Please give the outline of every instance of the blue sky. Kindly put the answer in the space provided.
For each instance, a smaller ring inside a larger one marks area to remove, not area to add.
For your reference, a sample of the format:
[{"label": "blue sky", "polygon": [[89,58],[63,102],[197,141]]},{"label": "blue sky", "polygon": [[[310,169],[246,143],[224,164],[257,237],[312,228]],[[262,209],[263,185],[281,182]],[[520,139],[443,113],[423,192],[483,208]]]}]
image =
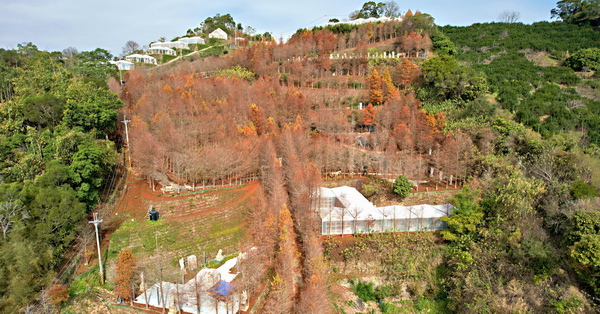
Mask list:
[{"label": "blue sky", "polygon": [[[260,0],[247,1],[237,0],[177,0],[173,1],[137,0],[122,1],[106,0],[0,0],[0,48],[15,49],[19,43],[32,42],[43,50],[60,51],[68,47],[74,47],[81,51],[87,51],[100,47],[108,50],[115,55],[119,55],[128,39],[145,46],[163,36],[168,40],[185,34],[187,29],[198,27],[205,18],[217,14],[231,14],[237,23],[255,28],[258,33],[271,32],[275,38],[288,37],[298,29],[322,24],[331,18],[345,19],[350,12],[361,8],[365,1],[331,0],[274,1]],[[503,10],[516,11],[521,14],[520,22],[528,24],[539,21],[550,20],[550,10],[556,6],[556,0],[490,0],[406,0],[397,2],[402,13],[409,9],[431,14],[439,25],[465,25],[495,21]]]}]

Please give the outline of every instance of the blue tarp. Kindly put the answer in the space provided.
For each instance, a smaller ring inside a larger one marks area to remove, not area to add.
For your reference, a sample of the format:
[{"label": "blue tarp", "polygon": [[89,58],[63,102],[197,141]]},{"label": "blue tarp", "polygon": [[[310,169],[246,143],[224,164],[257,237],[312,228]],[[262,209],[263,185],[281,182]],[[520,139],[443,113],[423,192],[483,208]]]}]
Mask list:
[{"label": "blue tarp", "polygon": [[208,292],[213,293],[218,297],[223,298],[225,298],[235,289],[236,285],[225,281],[220,280],[208,290]]}]

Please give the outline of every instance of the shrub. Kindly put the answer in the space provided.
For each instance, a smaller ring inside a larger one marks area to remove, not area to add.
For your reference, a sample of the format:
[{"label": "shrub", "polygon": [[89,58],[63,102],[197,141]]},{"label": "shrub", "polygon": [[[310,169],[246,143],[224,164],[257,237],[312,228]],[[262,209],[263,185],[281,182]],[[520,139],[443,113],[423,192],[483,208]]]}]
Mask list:
[{"label": "shrub", "polygon": [[69,296],[69,294],[66,287],[65,286],[60,284],[57,284],[50,287],[47,293],[49,298],[50,298],[50,302],[53,306],[57,306],[68,300]]},{"label": "shrub", "polygon": [[372,283],[367,283],[360,281],[359,281],[355,283],[351,282],[352,286],[352,288],[355,293],[363,302],[374,301],[376,300],[376,294],[374,288],[373,289],[374,284]]},{"label": "shrub", "polygon": [[576,199],[579,199],[598,196],[598,192],[594,186],[586,183],[580,180],[575,180],[577,181],[574,181],[571,188],[571,192],[572,196]]},{"label": "shrub", "polygon": [[565,60],[565,65],[577,71],[580,71],[585,69],[598,70],[600,69],[600,48],[590,48],[586,49],[582,49]]},{"label": "shrub", "polygon": [[404,198],[408,196],[412,190],[413,187],[413,183],[408,180],[405,176],[400,175],[395,181],[394,184],[393,188],[393,192]]}]

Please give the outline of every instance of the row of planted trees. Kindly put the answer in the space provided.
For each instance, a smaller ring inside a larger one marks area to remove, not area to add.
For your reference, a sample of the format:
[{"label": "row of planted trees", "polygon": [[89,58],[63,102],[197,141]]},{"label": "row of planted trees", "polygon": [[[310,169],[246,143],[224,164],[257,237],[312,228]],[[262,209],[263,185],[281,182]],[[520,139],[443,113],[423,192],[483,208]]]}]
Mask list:
[{"label": "row of planted trees", "polygon": [[[251,82],[237,78],[214,77],[204,78],[184,71],[170,74],[154,74],[160,78],[148,79],[138,72],[131,73],[124,93],[141,96],[128,104],[127,111],[131,118],[130,149],[135,166],[150,178],[156,177],[156,173],[166,173],[175,181],[192,185],[215,185],[234,182],[241,178],[255,177],[260,173],[259,152],[264,149],[265,141],[281,134],[287,129],[302,129],[308,134],[310,124],[313,134],[305,139],[311,143],[305,149],[317,167],[324,172],[338,171],[362,173],[365,169],[370,173],[408,174],[420,177],[430,172],[431,167],[449,174],[465,176],[472,144],[460,133],[444,133],[444,114],[426,114],[420,107],[420,103],[412,93],[399,93],[386,70],[382,79],[375,71],[369,80],[380,84],[371,83],[370,99],[378,105],[361,109],[329,109],[313,103],[296,89],[281,87],[276,80],[261,79]],[[411,80],[409,76],[406,80],[408,86]]]}]

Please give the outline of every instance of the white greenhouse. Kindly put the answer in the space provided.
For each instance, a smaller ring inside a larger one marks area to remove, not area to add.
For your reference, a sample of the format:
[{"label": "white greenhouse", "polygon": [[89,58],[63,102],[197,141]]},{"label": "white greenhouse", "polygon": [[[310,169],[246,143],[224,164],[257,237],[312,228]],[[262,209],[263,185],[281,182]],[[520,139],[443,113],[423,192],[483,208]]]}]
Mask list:
[{"label": "white greenhouse", "polygon": [[446,229],[446,223],[439,219],[448,215],[453,206],[449,204],[439,205],[424,205],[404,206],[396,205],[381,207],[376,207],[354,188],[346,186],[334,188],[320,188],[316,208],[321,218],[321,230],[323,235],[337,235],[376,232],[389,232],[435,231]]}]

